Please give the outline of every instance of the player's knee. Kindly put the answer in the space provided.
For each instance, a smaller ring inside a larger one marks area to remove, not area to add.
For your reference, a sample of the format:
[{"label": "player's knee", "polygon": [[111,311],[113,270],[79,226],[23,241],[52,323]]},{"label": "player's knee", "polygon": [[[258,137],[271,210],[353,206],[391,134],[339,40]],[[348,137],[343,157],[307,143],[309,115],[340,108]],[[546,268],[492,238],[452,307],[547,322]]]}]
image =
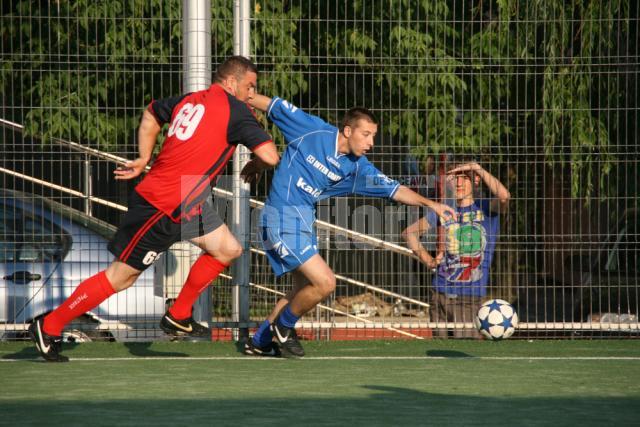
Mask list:
[{"label": "player's knee", "polygon": [[115,292],[120,292],[125,290],[132,286],[136,281],[140,274],[140,272],[126,271],[120,271],[114,268],[110,267],[105,273],[110,285],[111,285]]},{"label": "player's knee", "polygon": [[319,284],[318,284],[323,297],[327,297],[335,290],[336,286],[336,279],[334,274],[328,274],[322,278]]},{"label": "player's knee", "polygon": [[123,291],[127,289],[133,285],[137,279],[138,275],[134,276],[123,279],[118,280],[116,283],[112,283],[112,287],[113,287],[115,292],[119,292]]},{"label": "player's knee", "polygon": [[225,257],[229,259],[230,260],[234,260],[238,258],[242,255],[243,251],[243,250],[240,244],[236,242],[232,242],[234,243],[229,245],[225,248],[224,253]]}]

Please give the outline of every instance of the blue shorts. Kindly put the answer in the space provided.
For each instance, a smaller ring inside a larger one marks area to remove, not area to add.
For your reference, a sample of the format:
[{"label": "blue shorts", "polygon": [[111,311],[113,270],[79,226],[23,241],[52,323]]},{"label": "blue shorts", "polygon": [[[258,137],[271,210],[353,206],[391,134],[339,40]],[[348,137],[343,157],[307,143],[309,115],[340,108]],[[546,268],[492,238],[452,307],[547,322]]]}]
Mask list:
[{"label": "blue shorts", "polygon": [[288,208],[286,215],[280,215],[271,210],[270,214],[266,208],[261,217],[263,246],[270,264],[274,273],[278,277],[297,268],[313,256],[318,253],[317,239],[313,224],[315,220],[314,215],[309,215],[310,211],[294,208],[292,213]]}]

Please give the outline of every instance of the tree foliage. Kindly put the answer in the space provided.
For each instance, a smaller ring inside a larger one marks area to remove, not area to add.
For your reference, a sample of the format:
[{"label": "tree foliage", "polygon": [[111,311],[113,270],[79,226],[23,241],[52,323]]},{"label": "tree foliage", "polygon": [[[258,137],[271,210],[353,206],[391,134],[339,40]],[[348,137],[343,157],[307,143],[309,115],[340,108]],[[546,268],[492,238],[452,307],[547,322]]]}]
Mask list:
[{"label": "tree foliage", "polygon": [[[38,136],[45,145],[51,137],[76,141],[108,151],[123,150],[124,146],[135,140],[135,131],[142,108],[153,99],[181,93],[182,69],[182,2],[178,0],[122,0],[55,2],[20,0],[4,11],[0,31],[4,59],[0,71],[0,87],[4,95],[4,118],[24,124],[27,135]],[[262,83],[286,95],[293,95],[307,87],[299,72],[291,69],[291,64],[304,63],[304,55],[296,49],[291,29],[295,29],[294,11],[284,9],[284,5],[275,3],[256,10],[257,22],[252,32],[259,55],[273,55],[272,72],[265,75]],[[214,65],[233,53],[233,2],[229,0],[213,0],[212,5],[212,61]]]},{"label": "tree foliage", "polygon": [[[628,3],[623,0],[502,0],[471,2],[453,2],[444,0],[356,1],[327,11],[328,19],[340,15],[355,21],[349,26],[328,23],[327,31],[314,33],[314,50],[329,63],[351,65],[361,74],[374,76],[375,84],[384,89],[370,92],[363,103],[381,110],[386,131],[411,144],[418,155],[448,151],[481,152],[493,155],[508,155],[513,146],[525,146],[525,151],[533,155],[543,154],[549,166],[570,165],[573,195],[589,198],[594,193],[594,176],[600,176],[599,187],[601,195],[613,189],[604,183],[614,160],[611,150],[614,139],[623,137],[616,132],[621,119],[616,107],[624,89],[617,82],[619,77],[606,61],[624,47],[615,42],[629,38]],[[339,48],[343,55],[333,54]]]},{"label": "tree foliage", "polygon": [[[629,2],[625,0],[493,0],[466,2],[442,0],[355,0],[351,2],[323,2],[303,0],[296,2],[253,2],[252,48],[262,70],[260,90],[290,98],[307,96],[308,105],[326,106],[328,119],[337,119],[337,110],[356,104],[367,105],[380,113],[385,132],[410,145],[418,155],[448,151],[480,152],[508,156],[516,146],[533,155],[542,154],[548,165],[571,168],[573,196],[592,196],[598,183],[601,191],[615,159],[611,142],[625,137],[622,113],[613,107],[626,95],[608,58],[615,57],[630,39]],[[22,0],[4,5],[0,33],[3,56],[0,77],[5,117],[24,123],[29,134],[74,140],[115,151],[133,140],[140,109],[153,98],[181,92],[181,2],[177,0],[120,0],[57,2]],[[233,51],[233,1],[213,0],[212,5],[213,61],[222,59]]]},{"label": "tree foliage", "polygon": [[[111,151],[130,138],[138,120],[140,107],[166,86],[178,88],[175,66],[171,64],[179,54],[180,32],[180,2],[157,0],[113,1],[37,2],[24,0],[17,3],[12,13],[5,16],[2,28],[3,52],[11,52],[7,63],[8,72],[2,76],[3,93],[12,95],[13,119],[24,124],[27,135],[40,136],[44,144],[51,137],[83,142]],[[161,77],[141,78],[140,72],[152,69],[166,71]],[[162,19],[143,18],[162,15]]]}]

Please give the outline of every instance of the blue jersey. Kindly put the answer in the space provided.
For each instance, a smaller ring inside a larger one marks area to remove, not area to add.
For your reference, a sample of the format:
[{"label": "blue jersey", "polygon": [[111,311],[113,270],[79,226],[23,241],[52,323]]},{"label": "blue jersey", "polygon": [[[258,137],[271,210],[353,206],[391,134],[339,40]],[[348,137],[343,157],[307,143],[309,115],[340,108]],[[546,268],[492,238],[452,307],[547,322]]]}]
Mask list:
[{"label": "blue jersey", "polygon": [[[440,292],[451,294],[473,296],[485,296],[489,277],[489,272],[499,231],[499,214],[490,210],[490,200],[484,199],[475,201],[472,205],[465,207],[455,207],[458,214],[458,220],[449,220],[444,222],[446,251],[443,261],[438,267],[434,281],[434,288]],[[440,218],[436,219],[434,215],[430,215],[430,223],[436,223],[440,226]]]},{"label": "blue jersey", "polygon": [[263,242],[274,272],[279,275],[296,268],[316,253],[317,249],[313,227],[315,220],[315,203],[329,197],[355,194],[367,196],[392,198],[400,185],[397,181],[388,178],[372,165],[365,156],[357,157],[351,154],[338,153],[338,142],[339,130],[318,117],[310,115],[286,101],[276,97],[270,103],[267,112],[268,117],[282,132],[287,143],[287,147],[275,172],[268,197],[262,214]]},{"label": "blue jersey", "polygon": [[371,164],[365,156],[357,157],[351,154],[338,153],[338,129],[319,118],[308,114],[284,100],[276,97],[271,102],[267,112],[268,116],[282,132],[288,145],[274,175],[269,195],[266,204],[276,208],[287,206],[312,207],[319,201],[330,197],[354,194],[367,196],[392,198],[400,185],[397,181],[390,179]]}]

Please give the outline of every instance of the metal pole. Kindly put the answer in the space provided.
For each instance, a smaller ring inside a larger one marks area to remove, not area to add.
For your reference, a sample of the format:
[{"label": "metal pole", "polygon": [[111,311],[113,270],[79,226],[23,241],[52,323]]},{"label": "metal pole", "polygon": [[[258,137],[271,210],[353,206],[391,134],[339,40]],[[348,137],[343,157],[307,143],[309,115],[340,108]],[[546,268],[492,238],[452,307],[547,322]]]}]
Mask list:
[{"label": "metal pole", "polygon": [[[183,0],[182,4],[183,20],[182,26],[183,36],[183,91],[187,93],[207,89],[211,83],[211,7],[210,0]],[[176,270],[182,273],[181,284],[185,281],[191,265],[191,258],[195,258],[201,250],[183,241],[176,250],[176,257],[180,266]],[[209,324],[212,319],[212,293],[209,286],[199,297],[193,308],[193,316],[195,320]]]},{"label": "metal pole", "polygon": [[[243,146],[238,146],[233,158],[233,185],[232,218],[232,230],[243,248],[243,254],[233,265],[231,270],[233,279],[232,306],[232,320],[246,324],[249,320],[249,287],[250,265],[250,235],[249,231],[250,217],[249,199],[250,195],[250,186],[242,181],[239,173],[250,158],[250,152]],[[250,0],[234,0],[234,54],[250,57]],[[245,339],[248,335],[248,328],[234,329],[233,336],[235,340]]]},{"label": "metal pole", "polygon": [[91,163],[88,155],[84,155],[84,178],[83,176],[84,183],[83,190],[85,198],[84,201],[84,211],[87,216],[92,216],[92,204],[91,197],[93,196],[92,191],[92,176]]},{"label": "metal pole", "polygon": [[183,71],[184,75],[183,86],[184,93],[207,89],[211,83],[211,11],[210,0],[183,0]]}]

